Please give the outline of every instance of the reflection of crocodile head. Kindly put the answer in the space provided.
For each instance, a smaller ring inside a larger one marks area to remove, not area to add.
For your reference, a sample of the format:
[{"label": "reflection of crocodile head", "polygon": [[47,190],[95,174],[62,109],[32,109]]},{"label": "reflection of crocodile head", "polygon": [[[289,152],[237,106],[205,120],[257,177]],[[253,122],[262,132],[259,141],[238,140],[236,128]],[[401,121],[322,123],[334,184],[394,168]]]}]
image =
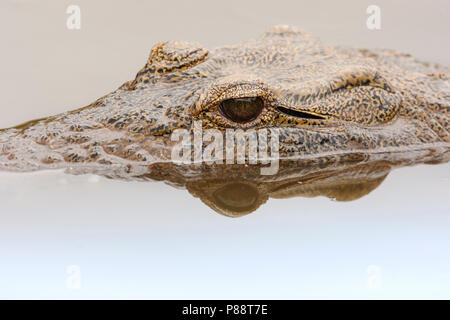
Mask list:
[{"label": "reflection of crocodile head", "polygon": [[365,196],[380,185],[392,169],[399,167],[413,165],[419,163],[436,163],[438,153],[441,161],[448,161],[450,154],[449,149],[442,149],[431,148],[419,150],[374,153],[369,156],[361,153],[347,153],[338,155],[303,159],[281,160],[278,172],[272,175],[260,175],[260,165],[219,164],[208,165],[204,163],[185,165],[169,162],[152,164],[145,174],[132,178],[139,180],[150,180],[163,181],[174,187],[187,189],[194,197],[198,197],[204,203],[220,214],[232,217],[239,217],[255,211],[270,198],[281,199],[296,197],[309,197],[324,196],[337,201],[352,201]]},{"label": "reflection of crocodile head", "polygon": [[238,217],[255,211],[270,198],[281,199],[295,197],[309,197],[324,196],[339,201],[352,201],[364,196],[380,185],[389,172],[389,166],[385,164],[373,165],[364,164],[339,170],[325,170],[308,174],[304,176],[290,176],[282,179],[277,175],[277,180],[263,181],[257,179],[225,178],[194,179],[186,183],[186,187],[192,195],[199,198],[207,205],[219,213],[232,217]]},{"label": "reflection of crocodile head", "polygon": [[369,51],[328,47],[310,35],[295,28],[281,26],[269,30],[258,39],[235,45],[208,50],[196,44],[181,42],[164,42],[154,46],[148,61],[133,81],[127,82],[118,89],[84,108],[47,118],[33,121],[0,132],[0,169],[22,171],[49,168],[69,168],[128,178],[146,174],[154,163],[170,161],[172,147],[171,134],[176,128],[192,132],[195,120],[200,120],[204,129],[213,128],[225,132],[226,128],[243,129],[275,128],[279,130],[279,153],[281,158],[299,158],[329,155],[326,161],[335,162],[338,154],[358,152],[367,156],[372,153],[434,146],[442,152],[433,152],[436,162],[445,159],[442,150],[448,150],[450,139],[448,127],[450,89],[447,68],[418,62],[408,55],[392,51]]}]

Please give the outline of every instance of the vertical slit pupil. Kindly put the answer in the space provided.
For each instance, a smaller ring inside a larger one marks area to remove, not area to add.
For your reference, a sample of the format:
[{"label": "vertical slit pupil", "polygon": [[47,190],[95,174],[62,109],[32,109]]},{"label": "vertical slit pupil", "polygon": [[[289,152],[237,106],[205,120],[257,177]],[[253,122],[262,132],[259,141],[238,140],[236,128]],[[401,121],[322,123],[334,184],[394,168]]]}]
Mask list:
[{"label": "vertical slit pupil", "polygon": [[257,118],[262,111],[264,106],[264,103],[261,98],[257,97],[250,98],[243,98],[229,99],[222,102],[219,107],[220,111],[223,116],[234,122],[242,123],[249,122]]}]

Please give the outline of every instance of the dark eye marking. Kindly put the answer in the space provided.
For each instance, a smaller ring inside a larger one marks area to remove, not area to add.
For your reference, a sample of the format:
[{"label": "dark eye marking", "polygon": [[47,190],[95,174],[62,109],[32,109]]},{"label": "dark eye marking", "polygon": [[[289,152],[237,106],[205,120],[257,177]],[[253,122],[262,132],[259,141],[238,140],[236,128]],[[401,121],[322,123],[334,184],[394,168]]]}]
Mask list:
[{"label": "dark eye marking", "polygon": [[257,118],[262,112],[264,107],[264,103],[262,99],[258,97],[253,97],[249,98],[243,98],[229,99],[224,101],[220,103],[219,108],[222,115],[228,119],[234,122],[240,123],[244,123],[249,122]]},{"label": "dark eye marking", "polygon": [[286,108],[282,107],[277,107],[277,110],[287,115],[292,116],[299,118],[310,119],[326,119],[326,117],[308,113],[291,109]]}]

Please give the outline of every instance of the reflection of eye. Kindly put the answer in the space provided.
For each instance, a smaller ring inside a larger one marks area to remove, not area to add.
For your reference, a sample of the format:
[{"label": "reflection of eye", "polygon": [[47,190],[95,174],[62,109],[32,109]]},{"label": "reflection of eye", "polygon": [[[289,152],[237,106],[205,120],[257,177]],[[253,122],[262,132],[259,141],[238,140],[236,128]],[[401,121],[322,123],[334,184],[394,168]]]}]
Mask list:
[{"label": "reflection of eye", "polygon": [[264,103],[262,99],[258,97],[252,97],[250,98],[243,98],[229,99],[224,101],[220,103],[219,109],[223,116],[230,120],[234,122],[240,123],[244,123],[249,122],[255,119],[259,116],[262,111],[264,107]]}]

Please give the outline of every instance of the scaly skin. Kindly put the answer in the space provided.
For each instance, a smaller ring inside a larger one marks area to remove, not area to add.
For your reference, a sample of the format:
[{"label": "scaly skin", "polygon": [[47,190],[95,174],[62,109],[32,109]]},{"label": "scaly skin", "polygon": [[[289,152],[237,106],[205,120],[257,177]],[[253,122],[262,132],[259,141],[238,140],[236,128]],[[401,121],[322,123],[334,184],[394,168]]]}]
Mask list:
[{"label": "scaly skin", "polygon": [[[176,128],[192,130],[194,120],[202,120],[203,128],[215,128],[223,131],[227,128],[278,128],[280,135],[280,157],[294,159],[317,157],[328,163],[336,163],[342,155],[358,154],[365,158],[374,153],[415,150],[428,150],[428,157],[419,157],[421,162],[447,162],[450,142],[449,121],[450,87],[449,68],[418,62],[409,55],[387,50],[372,51],[328,47],[309,34],[292,27],[278,26],[264,33],[260,38],[235,45],[208,50],[197,44],[182,42],[164,42],[154,46],[147,64],[138,73],[135,80],[127,82],[118,89],[83,108],[0,131],[0,170],[25,171],[56,168],[70,168],[76,172],[90,172],[112,177],[131,179],[164,174],[153,170],[158,163],[166,163],[166,176],[186,175],[186,169],[173,174],[170,159],[172,143],[169,136]],[[236,122],[224,116],[219,110],[220,103],[226,100],[259,96],[265,105],[256,119],[245,122]]]}]

